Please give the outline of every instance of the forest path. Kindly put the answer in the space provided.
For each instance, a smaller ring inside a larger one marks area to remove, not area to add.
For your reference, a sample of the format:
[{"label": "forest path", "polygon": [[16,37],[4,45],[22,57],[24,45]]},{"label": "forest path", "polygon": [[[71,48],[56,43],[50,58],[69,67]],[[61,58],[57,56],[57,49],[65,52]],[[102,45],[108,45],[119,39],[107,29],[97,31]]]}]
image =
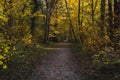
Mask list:
[{"label": "forest path", "polygon": [[76,60],[70,47],[69,48],[70,43],[56,43],[54,47],[52,48],[51,48],[50,52],[49,52],[47,57],[39,63],[39,65],[35,68],[37,69],[33,72],[32,76],[30,76],[28,80],[82,80],[81,77],[80,72],[78,68],[79,68]]}]

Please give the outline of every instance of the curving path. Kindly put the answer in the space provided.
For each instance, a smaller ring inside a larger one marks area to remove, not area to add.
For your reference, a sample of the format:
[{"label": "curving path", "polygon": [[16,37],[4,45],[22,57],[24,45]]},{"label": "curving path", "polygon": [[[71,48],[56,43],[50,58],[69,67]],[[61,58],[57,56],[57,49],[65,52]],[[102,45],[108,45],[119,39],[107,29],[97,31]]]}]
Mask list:
[{"label": "curving path", "polygon": [[51,47],[51,51],[48,54],[48,55],[45,59],[41,61],[39,65],[37,66],[35,71],[33,72],[32,76],[30,76],[28,80],[82,80],[81,77],[80,72],[78,68],[78,66],[76,60],[73,55],[71,48],[68,46],[71,44],[67,43],[57,43],[52,49]]}]

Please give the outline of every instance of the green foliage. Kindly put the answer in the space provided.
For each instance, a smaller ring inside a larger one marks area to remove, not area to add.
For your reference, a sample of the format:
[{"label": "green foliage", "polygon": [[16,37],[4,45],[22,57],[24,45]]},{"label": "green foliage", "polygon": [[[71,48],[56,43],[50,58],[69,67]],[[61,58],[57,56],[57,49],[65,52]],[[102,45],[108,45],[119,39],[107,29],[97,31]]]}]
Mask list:
[{"label": "green foliage", "polygon": [[[5,46],[4,47],[4,52],[7,52],[6,53],[7,56],[3,56],[6,54],[4,53],[2,54],[4,55],[0,55],[0,64],[1,68],[0,73],[1,76],[0,77],[2,80],[10,79],[17,80],[25,79],[28,75],[28,74],[32,72],[32,70],[36,68],[35,66],[40,63],[38,62],[47,55],[45,54],[44,50],[44,47],[42,45],[38,44],[39,43],[29,45],[23,42],[17,42],[15,45],[15,47],[12,47],[12,51]],[[5,43],[4,45],[6,45]],[[8,75],[10,76],[7,76]]]},{"label": "green foliage", "polygon": [[[23,40],[21,39],[27,36],[29,37],[30,30],[29,26],[23,25],[17,25],[19,26],[14,26],[9,29],[12,30],[7,32],[9,33],[7,33],[11,38],[12,39],[16,41],[19,40]],[[12,31],[12,32],[11,33],[11,31]]]},{"label": "green foliage", "polygon": [[36,28],[36,30],[33,37],[33,41],[36,43],[41,43],[43,41],[40,39],[44,39],[43,38],[44,31],[39,28]]},{"label": "green foliage", "polygon": [[3,25],[5,25],[7,23],[8,19],[9,18],[5,15],[1,13],[3,13],[0,9],[0,26]]},{"label": "green foliage", "polygon": [[3,69],[7,69],[7,61],[9,61],[10,60],[12,55],[13,55],[13,51],[17,50],[16,49],[15,46],[12,46],[12,42],[8,40],[9,41],[1,42],[0,43],[0,67]]},{"label": "green foliage", "polygon": [[2,15],[0,15],[0,20],[1,24],[0,25],[5,25],[6,22],[7,24],[8,18],[6,16]]},{"label": "green foliage", "polygon": [[[115,54],[111,53],[108,53],[104,51],[98,51],[98,53],[94,54],[92,58],[93,58],[93,62],[94,66],[98,66],[95,68],[99,68],[98,69],[102,66],[112,64],[119,64],[120,62],[119,58],[119,54],[113,53]],[[109,50],[109,49],[110,48],[106,49]]]},{"label": "green foliage", "polygon": [[[43,27],[44,21],[43,23],[43,18],[45,18],[45,17],[41,12],[40,10],[32,14],[33,8],[36,5],[34,5],[32,0],[24,0],[20,1],[16,0],[0,0],[0,79],[5,80],[19,80],[17,79],[22,80],[23,75],[24,77],[24,79],[27,75],[27,74],[35,68],[34,66],[44,57],[44,51],[42,45],[40,45],[40,42],[42,42],[44,29]],[[36,17],[35,26],[35,33],[33,36],[31,33],[31,18],[34,18],[32,17]],[[24,71],[25,69],[24,75],[22,71],[22,70]]]},{"label": "green foliage", "polygon": [[[11,80],[16,80],[18,76],[19,80],[23,80],[16,72],[25,74],[27,72],[19,72],[23,69],[24,69],[29,72],[28,68],[29,69],[31,69],[31,65],[33,67],[36,63],[36,61],[39,61],[44,55],[43,49],[42,45],[39,44],[43,42],[44,38],[45,39],[56,36],[60,41],[64,41],[65,39],[69,40],[73,38],[74,34],[75,35],[77,39],[76,40],[77,44],[74,44],[77,49],[76,52],[76,56],[80,59],[78,60],[85,58],[86,59],[88,57],[92,59],[91,61],[91,65],[93,65],[97,68],[108,65],[113,64],[120,63],[119,57],[120,57],[119,51],[120,45],[120,28],[112,29],[111,28],[112,32],[113,33],[109,32],[110,27],[108,25],[109,17],[107,12],[109,11],[107,7],[106,6],[105,22],[104,20],[105,25],[103,26],[101,25],[100,16],[101,18],[100,7],[101,9],[100,3],[102,2],[95,0],[93,0],[94,8],[94,12],[90,11],[92,10],[91,8],[92,4],[90,0],[80,0],[80,15],[78,18],[78,1],[76,0],[67,0],[68,13],[67,14],[66,6],[64,2],[64,0],[0,0],[0,75],[5,73],[5,77],[8,73],[9,75],[9,78],[6,80],[13,79]],[[71,35],[71,25],[73,29],[75,33]],[[113,40],[109,39],[111,34],[112,34]],[[79,17],[80,19],[80,25],[77,24],[79,24],[78,19]],[[119,73],[116,77],[117,80],[119,77]],[[104,35],[101,36],[99,35],[103,32]],[[103,31],[101,30],[102,28],[100,27],[104,27]],[[6,78],[0,78],[0,79],[4,80]],[[93,22],[93,19],[90,18],[95,18]],[[14,74],[12,75],[10,74],[9,73],[10,73]],[[18,69],[18,71],[14,71]],[[11,69],[14,68],[15,70]],[[34,2],[36,1],[37,3]],[[93,14],[95,15],[90,15]]]}]

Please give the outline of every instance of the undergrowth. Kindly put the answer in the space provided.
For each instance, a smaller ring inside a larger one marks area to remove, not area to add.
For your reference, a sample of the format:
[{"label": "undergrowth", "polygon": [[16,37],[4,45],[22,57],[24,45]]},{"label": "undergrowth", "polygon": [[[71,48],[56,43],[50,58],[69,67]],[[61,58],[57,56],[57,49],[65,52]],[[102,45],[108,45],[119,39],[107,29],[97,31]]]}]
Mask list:
[{"label": "undergrowth", "polygon": [[0,80],[26,80],[26,79],[32,72],[36,67],[37,64],[38,66],[39,62],[46,56],[45,52],[46,53],[44,49],[44,46],[43,46],[39,44],[37,44],[27,45],[22,42],[19,42],[15,44],[15,50],[11,52],[12,54],[12,55],[8,57],[10,59],[7,59],[6,64],[6,69],[2,69],[1,67],[0,72]]},{"label": "undergrowth", "polygon": [[83,77],[84,76],[86,77],[82,80],[120,80],[120,68],[119,70],[120,64],[120,60],[118,55],[114,56],[109,55],[104,52],[101,50],[102,51],[93,52],[92,50],[86,53],[85,52],[81,50],[79,46],[75,46],[73,47],[75,55],[78,60],[80,67],[80,69]]}]

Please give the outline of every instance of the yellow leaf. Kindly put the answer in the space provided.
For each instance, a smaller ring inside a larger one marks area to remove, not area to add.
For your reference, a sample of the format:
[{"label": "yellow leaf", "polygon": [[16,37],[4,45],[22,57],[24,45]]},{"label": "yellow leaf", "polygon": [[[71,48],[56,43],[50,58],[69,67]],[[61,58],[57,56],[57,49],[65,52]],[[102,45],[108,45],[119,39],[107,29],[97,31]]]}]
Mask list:
[{"label": "yellow leaf", "polygon": [[4,58],[1,54],[0,57],[0,59],[3,59]]},{"label": "yellow leaf", "polygon": [[0,65],[4,64],[2,63],[4,62],[0,61]]},{"label": "yellow leaf", "polygon": [[13,46],[13,50],[16,50],[15,46],[14,48]]},{"label": "yellow leaf", "polygon": [[7,65],[3,65],[3,69],[7,69]]},{"label": "yellow leaf", "polygon": [[4,50],[7,54],[8,53],[8,49],[5,48]]}]

